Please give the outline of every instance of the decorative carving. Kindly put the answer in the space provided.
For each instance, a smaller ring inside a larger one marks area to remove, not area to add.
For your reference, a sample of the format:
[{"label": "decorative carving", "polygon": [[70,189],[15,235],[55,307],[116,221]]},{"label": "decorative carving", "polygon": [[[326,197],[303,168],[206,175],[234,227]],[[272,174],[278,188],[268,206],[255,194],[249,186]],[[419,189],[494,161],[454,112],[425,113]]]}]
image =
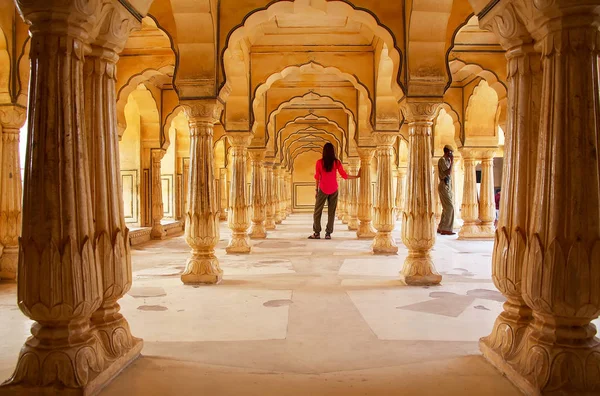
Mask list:
[{"label": "decorative carving", "polygon": [[266,210],[266,203],[264,175],[264,163],[265,153],[263,149],[257,150],[250,150],[250,154],[252,165],[252,181],[251,198],[253,211],[252,214],[252,226],[250,234],[250,237],[254,239],[264,239],[267,235],[265,226]]},{"label": "decorative carving", "polygon": [[396,254],[399,250],[392,234],[395,225],[394,210],[393,187],[392,162],[393,152],[393,145],[397,138],[396,134],[382,132],[373,134],[373,139],[377,146],[376,152],[378,168],[376,185],[377,195],[376,205],[374,207],[374,223],[377,233],[373,241],[372,247],[374,254]]},{"label": "decorative carving", "polygon": [[339,181],[340,191],[339,218],[343,224],[348,224],[348,184],[346,180],[341,177]]},{"label": "decorative carving", "polygon": [[185,234],[186,241],[192,249],[192,254],[181,277],[183,284],[215,284],[221,281],[223,274],[217,258],[214,253],[214,249],[219,240],[219,213],[217,199],[215,192],[214,177],[213,129],[214,123],[218,120],[215,116],[220,114],[220,104],[212,100],[203,101],[187,101],[182,103],[189,120],[190,132],[190,165]]},{"label": "decorative carving", "polygon": [[246,183],[246,161],[248,153],[247,147],[250,143],[252,136],[250,133],[228,133],[227,137],[232,147],[231,151],[232,155],[232,164],[233,168],[230,193],[230,202],[228,223],[232,233],[231,239],[226,249],[227,253],[249,253],[251,250],[248,233],[248,229],[250,225],[250,219]]},{"label": "decorative carving", "polygon": [[[347,192],[347,196],[348,230],[358,230],[359,223],[358,220],[358,202],[359,180],[355,179],[351,180],[349,178],[346,182],[348,187]],[[349,158],[348,172],[351,174],[356,174],[360,166],[360,160],[357,158]]]},{"label": "decorative carving", "polygon": [[375,237],[376,233],[372,225],[372,220],[373,202],[371,188],[371,163],[376,149],[372,147],[359,147],[358,150],[360,158],[361,175],[360,178],[360,188],[358,206],[358,218],[360,221],[359,227],[357,231],[357,237],[359,238],[370,239]]},{"label": "decorative carving", "polygon": [[479,235],[483,238],[494,238],[495,229],[494,222],[496,217],[495,212],[496,207],[495,202],[494,186],[493,167],[493,161],[494,151],[488,150],[482,152],[483,155],[481,164],[482,172],[480,192],[479,213],[479,218],[480,222],[479,227]]},{"label": "decorative carving", "polygon": [[275,221],[276,213],[275,206],[276,194],[275,187],[273,163],[267,162],[265,164],[266,176],[265,180],[266,188],[266,213],[265,228],[268,230],[274,230],[276,227]]},{"label": "decorative carving", "polygon": [[273,202],[274,207],[275,221],[276,224],[281,224],[283,220],[283,215],[281,209],[281,174],[282,170],[279,164],[275,164],[273,167],[273,189],[275,194]]},{"label": "decorative carving", "polygon": [[164,239],[166,236],[166,232],[161,222],[164,214],[164,210],[162,198],[161,161],[165,154],[165,150],[161,149],[151,149],[151,200],[152,204],[151,209],[152,224],[151,237],[153,239]]},{"label": "decorative carving", "polygon": [[410,99],[405,105],[404,109],[409,128],[409,162],[407,178],[407,193],[405,210],[403,214],[402,237],[404,244],[409,248],[409,254],[405,261],[401,274],[401,278],[407,285],[427,285],[440,284],[442,277],[437,272],[433,264],[430,253],[435,241],[435,217],[431,187],[431,146],[432,120],[440,103]]},{"label": "decorative carving", "polygon": [[2,125],[2,160],[0,176],[0,188],[2,193],[0,199],[0,243],[2,247],[0,261],[0,279],[16,280],[19,245],[19,238],[21,234],[21,211],[22,189],[19,149],[19,139],[20,129],[25,122],[26,114],[26,108],[15,105],[0,106],[0,125]]},{"label": "decorative carving", "polygon": [[475,239],[480,238],[480,230],[478,226],[479,207],[476,185],[476,162],[475,158],[476,154],[471,150],[462,148],[461,153],[464,160],[464,165],[465,171],[463,197],[461,211],[461,213],[463,224],[459,232],[459,239]]}]

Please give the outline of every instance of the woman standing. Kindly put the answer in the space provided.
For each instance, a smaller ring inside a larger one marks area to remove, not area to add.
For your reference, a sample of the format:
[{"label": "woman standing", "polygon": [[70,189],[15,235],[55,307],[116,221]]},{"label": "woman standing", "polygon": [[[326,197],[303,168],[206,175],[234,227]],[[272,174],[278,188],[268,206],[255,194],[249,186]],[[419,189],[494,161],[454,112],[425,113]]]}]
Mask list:
[{"label": "woman standing", "polygon": [[321,215],[326,201],[328,205],[328,220],[326,230],[325,239],[330,239],[332,235],[338,196],[337,172],[343,179],[356,179],[360,177],[361,170],[359,169],[358,175],[354,176],[347,175],[340,161],[336,158],[334,146],[330,143],[326,143],[323,148],[322,159],[318,160],[316,164],[315,181],[316,179],[316,201],[314,213],[313,233],[308,239],[320,239],[321,225]]}]

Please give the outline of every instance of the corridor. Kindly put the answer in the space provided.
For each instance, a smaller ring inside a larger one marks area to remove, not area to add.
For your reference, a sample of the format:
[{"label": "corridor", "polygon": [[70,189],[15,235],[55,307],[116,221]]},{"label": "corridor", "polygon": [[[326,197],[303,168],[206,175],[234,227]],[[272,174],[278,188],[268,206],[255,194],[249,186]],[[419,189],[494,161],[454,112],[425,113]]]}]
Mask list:
[{"label": "corridor", "polygon": [[[337,221],[332,240],[309,241],[312,220],[310,214],[292,214],[263,240],[254,240],[251,255],[226,255],[225,249],[230,233],[226,223],[221,222],[221,239],[216,252],[224,272],[223,281],[217,286],[183,286],[180,278],[190,251],[182,236],[143,244],[132,249],[134,286],[120,302],[134,335],[144,339],[143,356],[106,388],[102,394],[117,395],[215,394],[224,395],[454,395],[519,395],[515,387],[484,360],[478,349],[477,339],[489,334],[504,300],[491,281],[491,253],[493,242],[458,241],[455,237],[439,237],[432,253],[437,269],[443,276],[442,285],[434,287],[404,287],[396,280],[407,252],[400,239],[399,222],[394,233],[401,252],[396,256],[372,256],[370,242],[357,240],[355,233]],[[31,324],[15,305],[15,284],[0,284],[0,316],[4,319],[0,331],[0,376],[8,378]]]}]

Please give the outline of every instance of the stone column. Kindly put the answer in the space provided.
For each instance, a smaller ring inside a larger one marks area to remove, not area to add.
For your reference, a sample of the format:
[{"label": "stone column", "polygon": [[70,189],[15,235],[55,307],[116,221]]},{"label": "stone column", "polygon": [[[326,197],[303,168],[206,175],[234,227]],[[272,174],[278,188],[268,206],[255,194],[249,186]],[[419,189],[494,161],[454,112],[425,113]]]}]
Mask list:
[{"label": "stone column", "polygon": [[281,168],[279,164],[275,164],[273,167],[273,189],[275,194],[273,204],[274,204],[275,222],[277,224],[281,224],[283,220],[281,209],[281,185],[280,181],[281,177]]},{"label": "stone column", "polygon": [[372,223],[373,202],[371,190],[371,163],[376,149],[372,147],[363,147],[358,149],[360,157],[360,166],[362,170],[361,172],[358,205],[358,218],[360,221],[359,227],[357,231],[357,238],[372,239],[377,234],[373,228]]},{"label": "stone column", "polygon": [[[120,260],[114,265],[119,271],[123,270],[123,259],[128,260],[124,245],[125,232],[122,213],[111,211],[111,226],[123,227],[118,231],[111,228],[115,249],[122,250],[107,257],[99,257],[105,246],[96,246],[97,241],[113,243],[96,233],[93,206],[102,203],[92,192],[84,97],[84,52],[92,43],[91,32],[99,30],[97,17],[102,6],[110,21],[117,19],[122,30],[129,31],[128,15],[119,3],[104,3],[94,0],[82,4],[68,0],[60,2],[16,2],[21,14],[30,25],[31,45],[30,55],[31,75],[29,94],[30,113],[22,217],[22,234],[19,254],[17,300],[23,313],[33,320],[32,335],[23,346],[13,375],[0,389],[2,394],[53,394],[63,390],[76,394],[95,394],[137,355],[128,353],[128,336],[118,332],[107,339],[91,323],[92,314],[102,307],[105,295],[104,281],[107,277],[102,266],[116,257]],[[114,103],[110,114],[109,96],[100,102],[107,107],[96,111],[105,120],[103,135],[111,140],[112,147],[106,148],[106,156],[115,159],[116,145]],[[106,177],[95,178],[116,183],[119,162],[113,162]],[[123,198],[114,190],[103,189],[100,194],[117,202]],[[123,290],[116,284],[117,291],[108,295],[107,302]],[[105,350],[115,340],[119,349]],[[110,205],[110,210],[117,210],[119,203]],[[103,89],[107,89],[109,82],[104,80]],[[113,354],[120,354],[120,358],[114,359]]]},{"label": "stone column", "polygon": [[404,210],[405,204],[405,193],[406,195],[405,189],[406,183],[407,167],[398,167],[397,170],[398,174],[397,183],[396,195],[395,200],[397,214],[396,216],[397,220],[402,218],[402,214]]},{"label": "stone column", "polygon": [[393,145],[397,137],[396,133],[382,132],[373,132],[373,139],[377,146],[376,153],[378,167],[376,187],[377,194],[376,203],[374,207],[374,225],[377,233],[373,241],[372,247],[374,254],[395,254],[399,251],[392,234],[395,225],[394,208],[393,183],[392,167],[393,149]]},{"label": "stone column", "polygon": [[276,192],[274,186],[274,171],[272,162],[265,163],[266,176],[265,180],[266,190],[266,213],[265,228],[268,230],[272,230],[276,229],[276,225],[275,220],[276,216],[275,205],[275,199]]},{"label": "stone column", "polygon": [[339,214],[338,219],[342,221],[343,225],[348,223],[347,208],[347,190],[348,186],[346,180],[340,177],[340,182],[339,187],[340,195],[339,208],[338,210]]},{"label": "stone column", "polygon": [[246,176],[248,149],[252,136],[250,133],[228,133],[227,137],[232,147],[232,163],[233,169],[230,192],[230,202],[228,222],[229,226],[232,231],[232,235],[229,243],[226,249],[226,253],[249,253],[251,249],[248,233],[248,229],[250,225],[249,200],[247,196],[247,189]]},{"label": "stone column", "polygon": [[[523,44],[531,41],[524,27],[515,19],[515,15],[510,12],[504,15],[519,27],[511,32],[509,36],[501,40],[502,47],[507,50],[508,68],[507,84],[508,88],[508,100],[506,138],[504,149],[503,189],[500,204],[503,208],[499,216],[492,259],[492,278],[497,288],[506,298],[503,311],[496,320],[491,334],[480,341],[480,348],[485,357],[501,370],[505,372],[507,362],[514,359],[523,341],[532,318],[531,310],[524,301],[522,291],[523,281],[522,274],[527,245],[527,230],[531,213],[531,207],[537,169],[536,163],[542,76],[539,53],[534,52],[532,44]],[[495,21],[486,28],[499,32]]]},{"label": "stone column", "polygon": [[254,149],[249,151],[252,165],[251,197],[252,205],[252,226],[249,235],[252,239],[264,239],[267,235],[265,226],[266,212],[266,204],[264,168],[264,163],[265,153],[263,149]]},{"label": "stone column", "polygon": [[19,143],[20,129],[24,124],[26,116],[26,108],[16,105],[0,106],[0,125],[2,125],[2,152],[0,174],[0,242],[2,249],[0,260],[0,279],[12,280],[16,279],[19,248],[19,239],[21,231],[22,188],[19,149]]},{"label": "stone column", "polygon": [[435,242],[436,231],[431,178],[431,138],[433,119],[440,103],[415,99],[408,99],[403,109],[409,126],[409,163],[407,175],[407,192],[405,209],[403,215],[402,238],[409,251],[400,275],[402,280],[409,285],[431,285],[440,284],[442,277],[436,270],[432,261],[430,252]]},{"label": "stone column", "polygon": [[188,117],[190,130],[190,164],[187,212],[185,216],[185,240],[192,250],[181,278],[182,282],[189,285],[204,284],[215,284],[221,281],[223,272],[215,255],[215,247],[220,239],[219,224],[219,210],[214,183],[214,174],[213,128],[219,117],[223,107],[215,100],[194,100],[192,101],[182,101],[183,107]]},{"label": "stone column", "polygon": [[293,210],[292,197],[293,192],[292,175],[290,170],[288,170],[286,174],[286,185],[287,209],[287,213],[288,215],[292,214]]},{"label": "stone column", "polygon": [[228,197],[227,178],[228,172],[227,168],[221,168],[219,175],[220,199],[220,215],[219,217],[220,221],[226,221],[228,217],[228,210],[227,212],[228,204]]},{"label": "stone column", "polygon": [[442,206],[440,198],[438,189],[439,181],[439,175],[438,162],[441,157],[432,157],[432,188],[434,203],[434,210],[436,218],[436,226],[441,220],[442,210]]},{"label": "stone column", "polygon": [[[94,217],[96,257],[102,273],[103,295],[103,302],[99,309],[92,315],[92,323],[100,339],[109,358],[129,362],[139,356],[142,348],[142,341],[132,336],[128,323],[121,313],[118,301],[131,289],[132,273],[130,252],[129,231],[125,225],[119,157],[119,138],[116,120],[116,65],[118,58],[117,53],[121,51],[133,26],[139,26],[138,22],[131,17],[127,18],[126,11],[119,7],[105,21],[105,25],[92,47],[91,54],[86,58],[84,67],[86,120],[92,202],[92,208]],[[126,29],[119,29],[124,17],[126,21]]]},{"label": "stone column", "polygon": [[162,197],[161,163],[161,161],[165,154],[165,150],[161,149],[151,149],[151,200],[152,204],[151,209],[152,224],[151,235],[150,233],[152,239],[164,239],[166,236],[166,232],[161,222],[164,212]]},{"label": "stone column", "polygon": [[[539,136],[534,193],[532,198],[529,225],[526,230],[524,259],[521,286],[523,300],[532,310],[533,318],[513,359],[494,359],[485,354],[507,377],[525,393],[534,395],[565,394],[589,395],[599,393],[600,340],[596,336],[596,328],[590,322],[600,314],[600,174],[598,128],[600,121],[600,104],[598,74],[598,50],[600,43],[598,29],[599,11],[596,3],[582,1],[540,2],[526,11],[527,15],[518,15],[519,19],[534,18],[536,30],[530,33],[539,40],[535,46],[541,50],[543,76],[540,100]],[[511,208],[503,200],[501,225],[506,229],[505,221]],[[507,7],[499,10],[505,18],[523,10]],[[514,185],[504,186],[504,196],[509,195]],[[513,252],[519,247],[520,238],[510,247]],[[504,31],[505,21],[498,31]],[[535,104],[539,98],[531,96]]]},{"label": "stone column", "polygon": [[280,177],[281,199],[281,207],[282,219],[284,220],[286,219],[288,214],[287,199],[287,169],[284,167],[281,168]]},{"label": "stone column", "polygon": [[[358,218],[358,206],[359,184],[359,180],[355,179],[351,180],[349,178],[346,182],[348,187],[347,190],[347,196],[348,230],[358,230],[359,223]],[[348,173],[352,175],[356,175],[358,171],[360,164],[360,160],[357,158],[350,158],[348,168]]]},{"label": "stone column", "polygon": [[479,235],[483,240],[484,238],[493,239],[495,232],[494,222],[496,217],[495,212],[496,207],[495,204],[494,183],[493,170],[493,164],[494,150],[481,150],[482,163],[482,174],[480,191],[479,212]]},{"label": "stone column", "polygon": [[475,239],[479,238],[479,218],[478,199],[476,185],[476,162],[475,158],[476,154],[470,149],[461,149],[461,154],[464,160],[464,184],[463,197],[461,209],[461,215],[463,223],[458,235],[458,239]]},{"label": "stone column", "polygon": [[463,158],[460,156],[454,156],[452,182],[454,200],[455,210],[455,217],[454,228],[460,228],[461,222],[457,220],[462,220],[461,214],[461,210],[463,198],[464,186],[464,173]]}]

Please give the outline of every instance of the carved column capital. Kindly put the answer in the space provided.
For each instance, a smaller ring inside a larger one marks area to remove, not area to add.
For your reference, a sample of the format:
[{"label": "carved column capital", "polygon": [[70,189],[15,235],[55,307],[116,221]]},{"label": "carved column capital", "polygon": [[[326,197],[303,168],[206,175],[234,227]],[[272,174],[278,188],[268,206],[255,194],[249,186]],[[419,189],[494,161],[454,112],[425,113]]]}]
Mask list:
[{"label": "carved column capital", "polygon": [[406,166],[399,166],[398,168],[397,166],[397,171],[398,177],[405,177],[407,173],[408,169]]},{"label": "carved column capital", "polygon": [[378,147],[384,146],[387,147],[392,147],[396,141],[397,137],[398,137],[397,132],[392,133],[388,132],[373,132],[372,134],[373,140]]},{"label": "carved column capital", "polygon": [[166,150],[162,149],[152,149],[151,152],[151,158],[153,163],[160,163],[166,153]]},{"label": "carved column capital", "polygon": [[369,161],[373,158],[376,148],[377,147],[366,147],[362,146],[364,147],[357,147],[357,151],[361,160],[364,161]]},{"label": "carved column capital", "polygon": [[0,124],[4,130],[14,130],[18,131],[24,124],[26,119],[26,108],[18,105],[0,105]]},{"label": "carved column capital", "polygon": [[436,116],[438,108],[441,104],[443,102],[441,98],[409,98],[401,106],[402,111],[408,123],[422,122],[431,123]]},{"label": "carved column capital", "polygon": [[[211,99],[205,100],[184,100],[180,102],[186,115],[188,117],[190,124],[195,123],[209,123],[212,127],[219,119],[224,106],[217,100]],[[212,128],[210,128],[210,132],[212,133]],[[191,129],[189,133],[193,133]]]},{"label": "carved column capital", "polygon": [[506,50],[531,42],[532,38],[530,34],[519,16],[517,11],[511,2],[500,2],[495,6],[484,16],[478,21],[481,28],[495,33],[499,40],[502,47]]},{"label": "carved column capital", "polygon": [[355,157],[351,157],[349,158],[348,159],[348,167],[351,171],[353,169],[357,171],[360,166],[360,158]]},{"label": "carved column capital", "polygon": [[95,51],[94,47],[104,49],[107,56],[115,56],[122,51],[131,32],[138,29],[141,25],[141,21],[132,15],[120,2],[115,0],[109,1],[103,0],[100,23],[96,25],[92,34],[95,38],[91,48]]},{"label": "carved column capital", "polygon": [[249,149],[248,152],[252,163],[259,163],[264,162],[265,157],[265,153],[264,149],[260,148],[262,149]]},{"label": "carved column capital", "polygon": [[228,140],[231,145],[235,148],[242,147],[246,148],[249,146],[253,136],[251,133],[243,132],[232,132],[226,134]]}]

